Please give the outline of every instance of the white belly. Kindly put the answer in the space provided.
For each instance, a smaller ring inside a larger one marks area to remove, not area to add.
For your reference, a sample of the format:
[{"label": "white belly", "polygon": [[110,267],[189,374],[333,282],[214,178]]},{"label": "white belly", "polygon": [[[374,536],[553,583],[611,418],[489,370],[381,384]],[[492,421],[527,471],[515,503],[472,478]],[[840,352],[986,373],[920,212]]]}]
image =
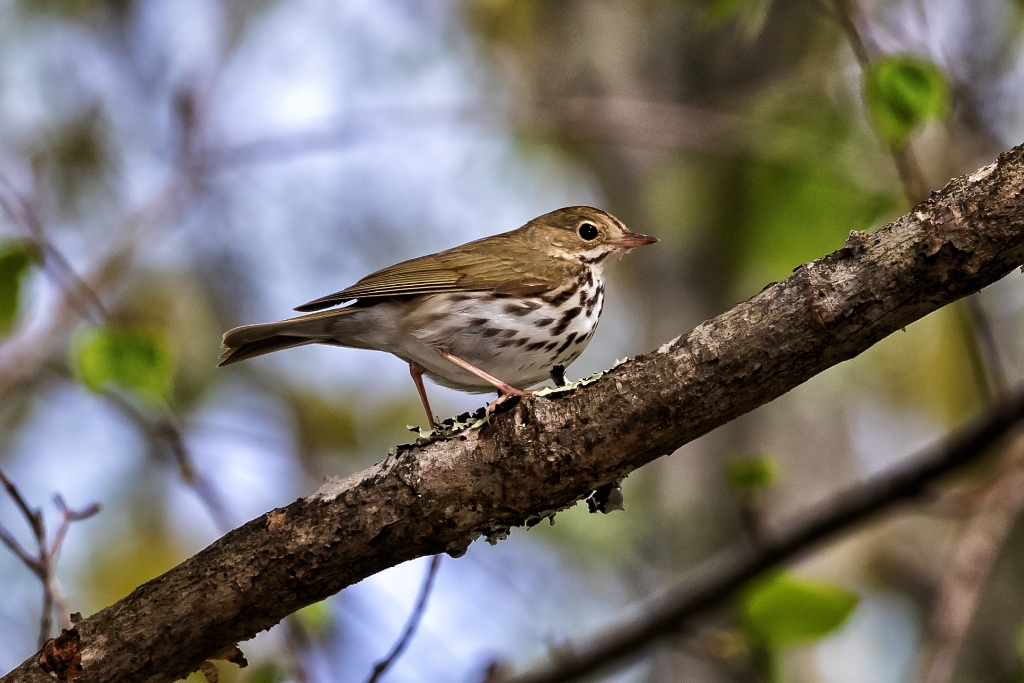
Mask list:
[{"label": "white belly", "polygon": [[517,388],[524,389],[548,379],[554,365],[568,366],[583,352],[595,331],[603,305],[603,283],[592,281],[572,284],[541,297],[517,298],[482,292],[428,295],[406,300],[385,301],[369,307],[360,315],[362,330],[356,336],[361,346],[383,350],[421,365],[429,377],[439,384],[460,390],[481,393],[495,390],[486,381],[444,359],[437,351],[442,349]]}]

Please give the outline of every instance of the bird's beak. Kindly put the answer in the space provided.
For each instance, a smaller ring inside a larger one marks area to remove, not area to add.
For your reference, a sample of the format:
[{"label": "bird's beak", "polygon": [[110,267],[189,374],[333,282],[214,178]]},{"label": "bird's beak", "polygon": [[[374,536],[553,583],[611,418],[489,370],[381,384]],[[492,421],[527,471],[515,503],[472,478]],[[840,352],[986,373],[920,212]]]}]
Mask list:
[{"label": "bird's beak", "polygon": [[626,232],[625,234],[617,238],[609,240],[606,243],[616,247],[628,249],[654,244],[659,241],[657,238],[636,233]]}]

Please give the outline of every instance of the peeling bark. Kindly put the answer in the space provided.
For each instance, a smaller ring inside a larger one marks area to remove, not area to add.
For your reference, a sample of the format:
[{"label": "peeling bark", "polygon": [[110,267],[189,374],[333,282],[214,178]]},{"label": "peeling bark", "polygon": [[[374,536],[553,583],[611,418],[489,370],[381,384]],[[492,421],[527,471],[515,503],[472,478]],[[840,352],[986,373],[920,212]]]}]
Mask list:
[{"label": "peeling bark", "polygon": [[[1024,147],[1017,147],[990,166],[956,180],[892,224],[874,234],[852,233],[844,248],[796,269],[790,277],[659,348],[613,369],[596,382],[569,392],[525,399],[481,429],[451,439],[400,447],[379,463],[349,478],[327,483],[313,495],[266,514],[234,530],[182,564],[141,586],[121,601],[76,624],[81,640],[83,682],[172,681],[198,668],[203,661],[273,625],[287,615],[386,568],[417,557],[443,552],[459,554],[478,536],[501,537],[510,527],[534,523],[652,460],[781,395],[825,369],[862,352],[882,338],[937,309],[998,280],[1024,261]],[[33,656],[0,681],[50,681]]]}]

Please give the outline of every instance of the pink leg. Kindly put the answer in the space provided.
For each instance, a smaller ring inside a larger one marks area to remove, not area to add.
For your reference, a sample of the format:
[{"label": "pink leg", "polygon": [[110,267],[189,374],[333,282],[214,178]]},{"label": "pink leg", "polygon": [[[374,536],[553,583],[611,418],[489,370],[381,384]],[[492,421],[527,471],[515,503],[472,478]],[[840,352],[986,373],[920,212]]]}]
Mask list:
[{"label": "pink leg", "polygon": [[519,390],[498,379],[486,372],[444,350],[438,349],[438,351],[442,357],[477,376],[496,388],[503,397],[514,396],[526,396],[534,392],[527,390]]},{"label": "pink leg", "polygon": [[486,413],[492,413],[496,407],[512,396],[527,396],[535,393],[535,390],[523,390],[517,389],[477,367],[461,359],[442,349],[438,349],[439,354],[447,360],[479,377],[496,388],[500,394],[498,398],[490,403],[486,406]]},{"label": "pink leg", "polygon": [[424,408],[427,414],[430,427],[433,428],[437,426],[431,410],[423,382],[422,377],[425,368],[414,362],[410,362],[409,366],[410,370],[410,374],[415,384]]}]

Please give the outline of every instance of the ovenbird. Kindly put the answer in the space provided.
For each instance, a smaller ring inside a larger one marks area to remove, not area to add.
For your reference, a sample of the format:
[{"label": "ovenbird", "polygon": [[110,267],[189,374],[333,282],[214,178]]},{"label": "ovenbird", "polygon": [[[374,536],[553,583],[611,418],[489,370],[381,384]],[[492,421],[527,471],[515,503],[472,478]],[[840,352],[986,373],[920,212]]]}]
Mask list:
[{"label": "ovenbird", "polygon": [[220,366],[286,348],[314,343],[387,351],[406,361],[432,427],[435,423],[422,382],[423,373],[441,385],[469,392],[499,391],[499,399],[530,393],[525,389],[561,372],[583,352],[596,328],[604,305],[605,267],[633,248],[654,243],[657,239],[630,232],[617,218],[597,208],[580,206],[563,208],[538,217],[518,229],[403,262],[372,273],[346,289],[296,307],[296,311],[314,313],[277,322],[239,327],[225,333]]}]

